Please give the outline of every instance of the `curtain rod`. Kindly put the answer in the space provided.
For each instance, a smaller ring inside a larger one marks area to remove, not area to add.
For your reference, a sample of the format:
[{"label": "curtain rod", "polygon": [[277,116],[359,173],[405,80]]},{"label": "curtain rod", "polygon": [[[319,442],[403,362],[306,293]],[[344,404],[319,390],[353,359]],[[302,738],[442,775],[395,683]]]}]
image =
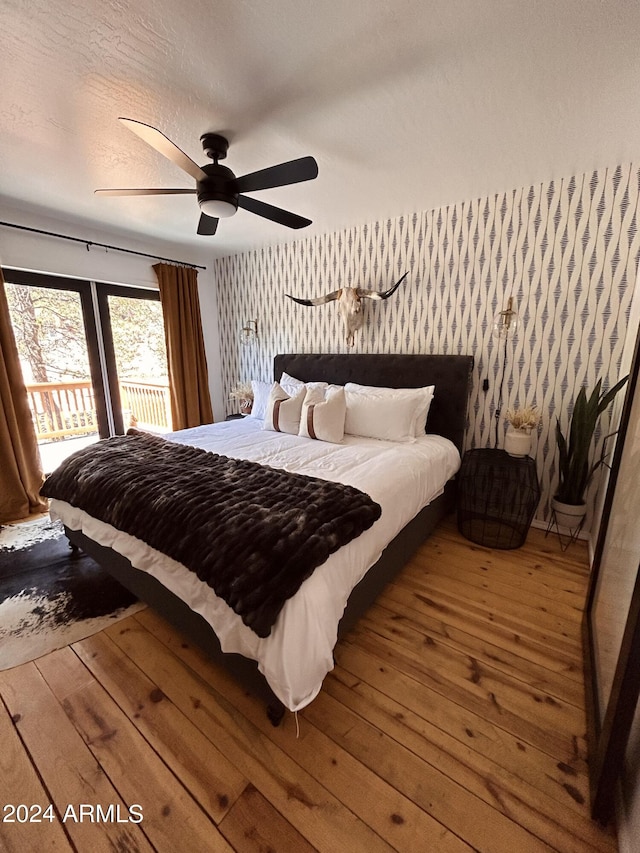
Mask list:
[{"label": "curtain rod", "polygon": [[160,261],[164,261],[206,271],[206,267],[195,264],[162,257],[137,251],[122,248],[66,235],[2,221],[0,221],[0,226],[8,227],[76,242],[86,245],[87,251],[89,251],[91,246],[94,246],[149,258]]}]

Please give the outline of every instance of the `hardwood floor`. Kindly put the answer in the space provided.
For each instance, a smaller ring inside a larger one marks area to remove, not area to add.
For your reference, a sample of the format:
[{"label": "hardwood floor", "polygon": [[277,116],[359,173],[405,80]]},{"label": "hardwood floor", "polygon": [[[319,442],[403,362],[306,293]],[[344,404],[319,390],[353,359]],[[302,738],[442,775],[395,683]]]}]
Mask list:
[{"label": "hardwood floor", "polygon": [[[336,651],[336,665],[316,700],[297,717],[288,713],[281,728],[273,729],[262,707],[148,609],[76,645],[0,674],[0,789],[3,803],[54,805],[44,822],[0,823],[1,851],[59,850],[95,851],[296,851],[469,851],[524,853],[531,851],[616,851],[615,836],[589,820],[580,624],[587,583],[586,547],[580,542],[563,554],[556,538],[532,529],[525,547],[516,551],[492,551],[463,540],[451,520],[442,525]],[[96,821],[96,804],[106,812],[111,821]]]}]

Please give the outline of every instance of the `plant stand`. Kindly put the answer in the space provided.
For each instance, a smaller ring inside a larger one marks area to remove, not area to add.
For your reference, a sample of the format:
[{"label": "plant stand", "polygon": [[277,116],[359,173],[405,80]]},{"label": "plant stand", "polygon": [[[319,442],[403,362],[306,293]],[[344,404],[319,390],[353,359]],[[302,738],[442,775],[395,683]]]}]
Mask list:
[{"label": "plant stand", "polygon": [[563,534],[557,521],[556,512],[552,507],[550,517],[545,534],[545,539],[554,528],[559,540],[561,549],[564,553],[571,544],[576,542],[583,527],[585,520],[585,516],[582,517],[578,525],[572,528],[563,528],[569,532]]}]

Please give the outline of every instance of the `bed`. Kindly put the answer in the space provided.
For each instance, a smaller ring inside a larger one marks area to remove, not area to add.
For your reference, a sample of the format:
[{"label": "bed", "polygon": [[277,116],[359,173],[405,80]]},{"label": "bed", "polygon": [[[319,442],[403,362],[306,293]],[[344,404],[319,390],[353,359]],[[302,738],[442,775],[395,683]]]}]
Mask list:
[{"label": "bed", "polygon": [[[346,435],[340,445],[263,430],[259,418],[242,418],[171,434],[171,441],[189,447],[200,447],[220,457],[255,461],[267,466],[346,484],[367,493],[381,508],[380,518],[318,566],[284,605],[268,636],[259,636],[209,588],[205,597],[203,582],[180,563],[66,501],[52,498],[51,513],[63,521],[70,542],[84,551],[230,671],[256,695],[266,701],[269,718],[277,725],[286,710],[297,711],[314,699],[333,664],[332,650],[338,638],[346,633],[454,504],[455,474],[459,466],[466,423],[472,357],[448,355],[279,354],[274,359],[274,380],[280,380],[284,372],[306,383],[323,382],[393,388],[418,388],[435,384],[435,396],[430,405],[425,435],[405,444]],[[423,482],[416,474],[427,457],[438,473]]]}]

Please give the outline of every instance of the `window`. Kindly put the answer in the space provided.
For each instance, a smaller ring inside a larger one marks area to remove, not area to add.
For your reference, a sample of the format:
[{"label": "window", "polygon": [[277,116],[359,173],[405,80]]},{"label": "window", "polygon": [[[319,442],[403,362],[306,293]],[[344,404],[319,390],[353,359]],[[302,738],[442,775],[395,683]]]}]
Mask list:
[{"label": "window", "polygon": [[123,434],[130,425],[158,433],[171,430],[168,375],[162,309],[157,290],[78,280],[14,270],[3,270],[9,307],[45,473],[51,471],[68,455],[83,445],[114,434]]}]

